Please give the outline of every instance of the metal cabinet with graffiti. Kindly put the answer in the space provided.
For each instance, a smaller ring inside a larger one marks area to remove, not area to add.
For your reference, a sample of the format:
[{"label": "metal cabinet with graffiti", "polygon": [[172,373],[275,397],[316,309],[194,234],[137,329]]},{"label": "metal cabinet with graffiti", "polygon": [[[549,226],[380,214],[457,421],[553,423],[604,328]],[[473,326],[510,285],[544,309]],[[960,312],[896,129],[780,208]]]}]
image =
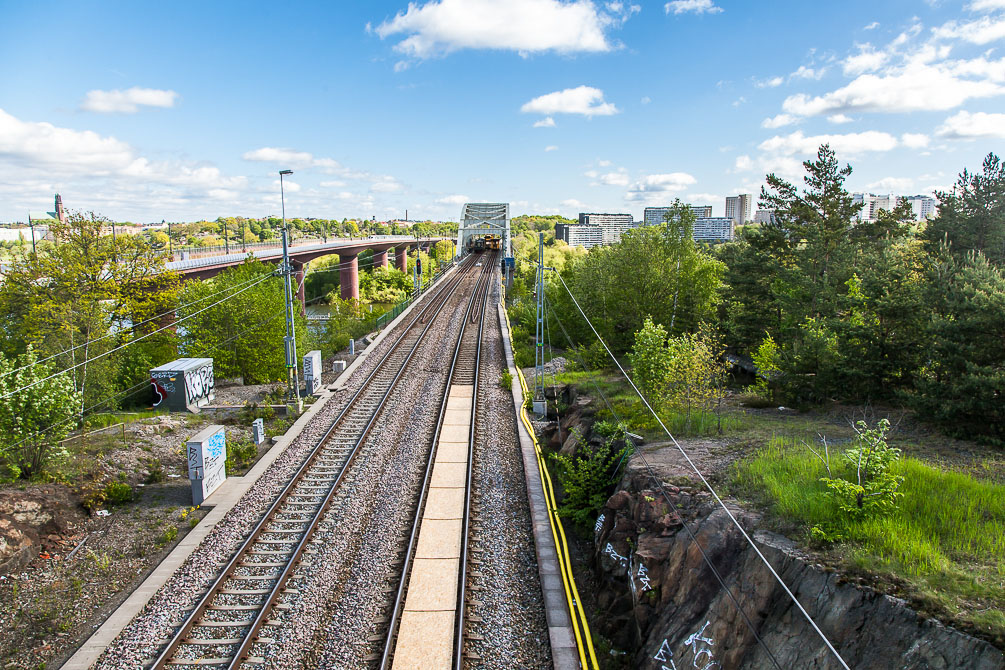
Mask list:
[{"label": "metal cabinet with graffiti", "polygon": [[213,358],[183,358],[150,370],[151,380],[155,395],[153,407],[163,407],[173,411],[187,411],[198,412],[199,408],[211,403],[215,399],[214,386]]}]

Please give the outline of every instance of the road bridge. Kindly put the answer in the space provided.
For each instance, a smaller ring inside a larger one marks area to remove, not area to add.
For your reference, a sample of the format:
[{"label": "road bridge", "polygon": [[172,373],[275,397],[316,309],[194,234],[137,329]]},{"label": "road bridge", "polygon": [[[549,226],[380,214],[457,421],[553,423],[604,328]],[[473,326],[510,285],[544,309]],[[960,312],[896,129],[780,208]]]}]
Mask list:
[{"label": "road bridge", "polygon": [[[299,301],[304,304],[304,277],[309,262],[323,256],[338,255],[340,262],[340,294],[343,299],[359,298],[358,255],[367,250],[372,250],[374,267],[389,267],[389,250],[394,250],[394,261],[397,269],[407,271],[407,255],[412,248],[426,250],[437,242],[448,238],[418,238],[407,236],[372,236],[367,238],[333,240],[328,242],[290,247],[288,253],[295,273]],[[225,269],[239,265],[250,256],[264,262],[280,263],[283,256],[281,247],[250,251],[246,253],[238,252],[169,262],[165,264],[166,269],[176,271],[185,279],[204,279],[214,276]]]}]

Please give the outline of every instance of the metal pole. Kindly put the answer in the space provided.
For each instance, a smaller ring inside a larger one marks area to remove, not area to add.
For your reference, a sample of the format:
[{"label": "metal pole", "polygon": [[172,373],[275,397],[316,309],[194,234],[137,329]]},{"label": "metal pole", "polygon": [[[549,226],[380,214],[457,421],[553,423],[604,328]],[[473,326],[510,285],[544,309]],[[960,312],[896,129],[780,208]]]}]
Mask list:
[{"label": "metal pole", "polygon": [[224,229],[225,254],[229,254],[229,247],[228,230],[225,216],[223,223]]},{"label": "metal pole", "polygon": [[534,412],[542,416],[547,412],[544,391],[544,351],[543,347],[544,331],[544,285],[543,278],[544,274],[543,257],[543,231],[539,235],[539,246],[536,288],[536,327],[535,350],[535,375]]},{"label": "metal pole", "polygon": [[37,256],[36,245],[34,234],[34,229],[32,221],[29,213],[28,219],[30,230],[32,243],[33,255]]},{"label": "metal pole", "polygon": [[172,233],[171,228],[171,224],[169,221],[167,224],[168,228],[169,246],[169,254],[172,261],[174,260],[173,255]]},{"label": "metal pole", "polygon": [[279,172],[281,183],[281,197],[283,224],[282,233],[283,257],[283,265],[282,272],[284,277],[285,295],[285,310],[287,333],[284,341],[288,375],[289,393],[290,400],[295,402],[298,415],[302,410],[302,403],[299,392],[299,384],[292,298],[292,289],[291,280],[292,266],[289,259],[288,246],[288,232],[285,215],[285,204],[283,178],[285,174],[292,174],[291,170],[283,170]]}]

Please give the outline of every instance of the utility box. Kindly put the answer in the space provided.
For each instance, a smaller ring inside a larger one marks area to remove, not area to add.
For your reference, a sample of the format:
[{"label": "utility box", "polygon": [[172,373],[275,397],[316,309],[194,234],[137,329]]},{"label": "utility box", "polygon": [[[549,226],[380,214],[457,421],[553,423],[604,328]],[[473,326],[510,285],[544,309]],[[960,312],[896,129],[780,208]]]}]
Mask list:
[{"label": "utility box", "polygon": [[165,408],[171,411],[185,411],[198,412],[200,407],[207,405],[215,399],[215,384],[212,358],[182,358],[150,370],[150,377],[156,396],[153,406]]},{"label": "utility box", "polygon": [[253,421],[252,426],[252,434],[253,440],[256,446],[262,444],[265,440],[264,421],[261,417]]},{"label": "utility box", "polygon": [[220,425],[211,425],[187,441],[189,476],[192,486],[193,505],[201,505],[217,489],[226,481],[226,437],[224,427]]},{"label": "utility box", "polygon": [[321,379],[323,368],[322,370],[321,350],[314,350],[307,353],[304,358],[303,363],[304,375],[308,394],[315,394],[320,390],[322,383]]},{"label": "utility box", "polygon": [[338,374],[344,372],[347,366],[346,361],[342,360],[336,360],[332,362],[332,372]]}]

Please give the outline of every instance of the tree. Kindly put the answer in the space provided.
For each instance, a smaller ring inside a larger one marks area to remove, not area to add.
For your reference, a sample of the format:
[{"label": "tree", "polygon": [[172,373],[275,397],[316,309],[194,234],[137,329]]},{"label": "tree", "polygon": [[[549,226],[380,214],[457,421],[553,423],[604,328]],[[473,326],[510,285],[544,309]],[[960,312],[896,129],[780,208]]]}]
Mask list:
[{"label": "tree", "polygon": [[[182,292],[181,301],[187,305],[179,310],[179,319],[186,318],[180,347],[184,355],[192,357],[208,356],[214,358],[214,372],[218,378],[242,377],[245,383],[261,383],[283,380],[286,374],[283,340],[286,333],[284,288],[282,277],[270,277],[274,269],[250,258],[241,265],[226,270],[210,280],[188,282]],[[295,304],[294,320],[298,351],[305,351],[306,321]],[[223,302],[207,309],[212,304],[225,298]]]},{"label": "tree", "polygon": [[963,259],[971,250],[983,253],[990,262],[1000,267],[1005,265],[1005,166],[995,154],[989,153],[983,162],[981,174],[970,173],[965,168],[951,191],[936,193],[940,202],[938,216],[928,224],[922,235],[930,254],[938,254],[944,241],[949,244],[948,249],[956,258]]},{"label": "tree", "polygon": [[[625,231],[619,244],[592,248],[588,254],[577,257],[563,273],[566,281],[599,332],[615,353],[623,353],[631,347],[633,334],[642,327],[647,315],[673,326],[667,329],[671,335],[694,331],[702,321],[712,316],[720,298],[721,278],[726,268],[679,229],[647,226]],[[577,310],[561,290],[556,301],[561,313],[575,314]],[[591,338],[580,323],[575,327],[578,341],[584,342]]]},{"label": "tree", "polygon": [[102,235],[102,227],[108,221],[95,215],[70,212],[65,223],[51,226],[55,244],[43,252],[18,257],[0,287],[0,308],[9,318],[2,324],[3,348],[10,354],[19,354],[30,344],[41,357],[55,356],[54,365],[70,371],[81,397],[81,408],[105,401],[113,405],[122,380],[132,387],[139,379],[122,379],[117,372],[122,356],[141,348],[165,363],[174,352],[174,335],[165,331],[132,345],[128,343],[161,327],[155,317],[173,310],[180,281],[176,273],[165,271],[163,251],[154,249],[141,235]]},{"label": "tree", "polygon": [[55,365],[39,364],[37,355],[30,345],[26,352],[13,361],[0,354],[0,409],[0,455],[13,477],[34,478],[44,473],[49,465],[63,454],[59,444],[73,426],[71,419],[77,412],[81,395],[74,390],[74,382],[69,374],[55,374]]},{"label": "tree", "polygon": [[1005,271],[994,265],[981,253],[972,251],[962,259],[953,259],[934,267],[929,299],[934,308],[930,327],[931,343],[927,358],[918,372],[913,404],[919,414],[929,418],[951,434],[964,437],[978,437],[995,444],[1005,444]]}]

